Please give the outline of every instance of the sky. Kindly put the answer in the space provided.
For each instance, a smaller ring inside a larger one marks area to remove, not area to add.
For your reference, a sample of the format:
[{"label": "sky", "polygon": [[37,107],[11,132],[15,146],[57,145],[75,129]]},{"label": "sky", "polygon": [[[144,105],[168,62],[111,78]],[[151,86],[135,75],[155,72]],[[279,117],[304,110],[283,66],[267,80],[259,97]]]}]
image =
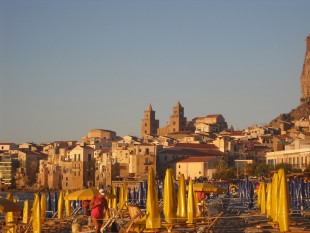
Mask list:
[{"label": "sky", "polygon": [[282,113],[287,113],[298,106],[301,95],[300,78],[306,49],[305,40],[310,33],[310,0],[270,0],[253,1],[245,0],[120,0],[114,1],[100,0],[72,0],[34,1],[0,0],[0,142],[49,142],[63,140],[80,140],[93,128],[112,130],[122,137],[126,135],[141,136],[141,121],[145,109],[151,103],[162,128],[168,122],[174,105],[179,101],[184,108],[184,113],[188,120],[211,114],[222,114],[229,126],[233,126],[235,130],[241,130],[255,124],[262,125],[268,123]]}]

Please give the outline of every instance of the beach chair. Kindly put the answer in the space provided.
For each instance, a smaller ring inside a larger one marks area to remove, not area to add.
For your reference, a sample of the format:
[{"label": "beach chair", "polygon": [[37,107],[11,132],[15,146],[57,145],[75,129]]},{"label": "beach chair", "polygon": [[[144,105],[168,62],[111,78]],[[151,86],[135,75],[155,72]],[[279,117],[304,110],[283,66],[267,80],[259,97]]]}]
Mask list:
[{"label": "beach chair", "polygon": [[119,226],[119,232],[122,233],[129,233],[134,232],[138,233],[143,232],[146,226],[146,214],[142,212],[138,205],[134,204],[135,205],[126,205],[130,219],[126,223],[122,225],[121,223]]}]

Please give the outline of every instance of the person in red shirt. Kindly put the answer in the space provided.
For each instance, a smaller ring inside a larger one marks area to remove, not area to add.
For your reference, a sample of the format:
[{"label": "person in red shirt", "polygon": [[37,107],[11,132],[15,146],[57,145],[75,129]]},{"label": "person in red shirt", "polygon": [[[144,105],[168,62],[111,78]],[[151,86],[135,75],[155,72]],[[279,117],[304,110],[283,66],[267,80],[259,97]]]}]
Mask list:
[{"label": "person in red shirt", "polygon": [[100,229],[103,223],[103,219],[105,215],[106,211],[109,215],[109,211],[107,199],[104,197],[105,193],[103,189],[99,189],[99,194],[94,197],[91,201],[90,203],[91,215],[92,221],[95,226],[95,233],[99,233],[100,231]]}]

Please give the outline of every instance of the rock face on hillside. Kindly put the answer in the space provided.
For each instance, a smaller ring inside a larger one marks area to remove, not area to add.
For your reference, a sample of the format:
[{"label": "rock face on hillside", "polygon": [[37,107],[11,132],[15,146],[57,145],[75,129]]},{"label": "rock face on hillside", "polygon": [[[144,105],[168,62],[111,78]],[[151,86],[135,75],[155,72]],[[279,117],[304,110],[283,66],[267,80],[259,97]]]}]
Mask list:
[{"label": "rock face on hillside", "polygon": [[293,109],[288,113],[286,113],[282,114],[275,119],[270,122],[270,125],[274,125],[275,122],[280,122],[282,121],[287,122],[291,122],[295,120],[308,119],[309,119],[310,111],[310,34],[306,39],[306,51],[303,68],[300,80],[301,88],[301,95],[300,104],[297,108]]},{"label": "rock face on hillside", "polygon": [[302,94],[301,99],[301,104],[305,103],[306,102],[310,102],[310,35],[309,35],[306,40],[306,51],[304,63],[302,72],[301,77],[301,90]]}]

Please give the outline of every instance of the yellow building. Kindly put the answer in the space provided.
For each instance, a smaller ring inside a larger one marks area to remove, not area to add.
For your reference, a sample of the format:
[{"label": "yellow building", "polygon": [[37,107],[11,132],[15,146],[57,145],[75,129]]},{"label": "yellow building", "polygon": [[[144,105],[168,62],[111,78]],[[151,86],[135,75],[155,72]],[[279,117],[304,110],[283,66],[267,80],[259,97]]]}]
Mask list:
[{"label": "yellow building", "polygon": [[190,179],[188,178],[195,179],[201,177],[206,177],[204,178],[212,179],[214,173],[215,173],[216,169],[214,169],[216,162],[220,160],[222,158],[220,157],[203,156],[201,157],[191,157],[180,160],[181,161],[176,162],[176,172],[175,176],[178,180],[180,174],[184,174],[185,178],[186,179]]}]

